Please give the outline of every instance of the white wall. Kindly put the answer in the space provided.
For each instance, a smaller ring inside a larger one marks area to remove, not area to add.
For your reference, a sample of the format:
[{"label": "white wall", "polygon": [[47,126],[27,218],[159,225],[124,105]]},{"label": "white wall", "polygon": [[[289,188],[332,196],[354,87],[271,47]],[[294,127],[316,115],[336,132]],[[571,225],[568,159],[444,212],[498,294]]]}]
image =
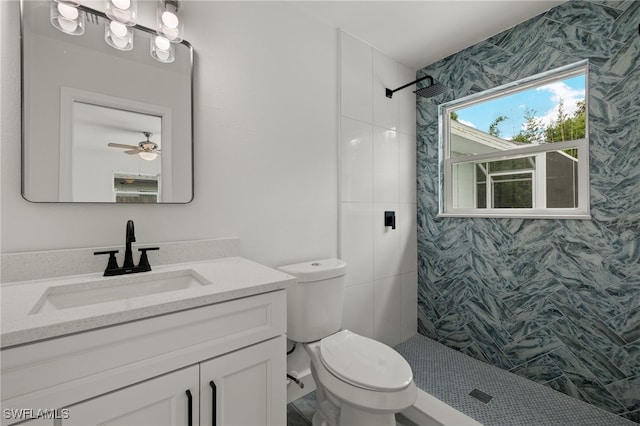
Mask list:
[{"label": "white wall", "polygon": [[[191,204],[155,206],[79,204],[35,204],[25,201],[20,194],[20,90],[19,3],[13,0],[0,2],[1,84],[2,112],[1,133],[1,249],[3,253],[123,244],[126,219],[134,219],[139,243],[239,236],[243,256],[272,266],[337,255],[338,190],[337,175],[337,39],[336,30],[285,3],[206,2],[185,1],[186,39],[193,44],[196,54],[195,87],[195,198]],[[148,8],[143,4],[139,9],[141,13]]]},{"label": "white wall", "polygon": [[[390,345],[395,345],[414,335],[417,330],[416,164],[415,109],[415,96],[410,88],[395,93],[392,99],[385,97],[385,88],[394,89],[415,79],[415,73],[364,43],[345,33],[340,33],[341,172],[341,256],[349,266],[345,299],[343,326],[362,335],[372,337]],[[396,230],[384,226],[384,213],[384,211],[396,211]]]}]

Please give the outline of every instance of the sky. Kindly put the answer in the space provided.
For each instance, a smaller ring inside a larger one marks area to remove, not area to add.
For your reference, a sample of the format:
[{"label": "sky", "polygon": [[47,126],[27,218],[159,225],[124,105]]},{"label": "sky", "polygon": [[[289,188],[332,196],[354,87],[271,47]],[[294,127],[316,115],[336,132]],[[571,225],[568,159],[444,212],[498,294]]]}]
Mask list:
[{"label": "sky", "polygon": [[535,116],[540,119],[545,127],[554,121],[557,116],[559,101],[563,99],[563,108],[566,114],[570,116],[576,111],[578,101],[585,99],[585,74],[558,81],[542,86],[515,93],[461,109],[456,110],[459,122],[478,129],[487,132],[490,124],[499,116],[506,116],[509,118],[499,124],[500,138],[509,139],[520,132],[525,121],[525,113],[527,108],[535,111]]}]

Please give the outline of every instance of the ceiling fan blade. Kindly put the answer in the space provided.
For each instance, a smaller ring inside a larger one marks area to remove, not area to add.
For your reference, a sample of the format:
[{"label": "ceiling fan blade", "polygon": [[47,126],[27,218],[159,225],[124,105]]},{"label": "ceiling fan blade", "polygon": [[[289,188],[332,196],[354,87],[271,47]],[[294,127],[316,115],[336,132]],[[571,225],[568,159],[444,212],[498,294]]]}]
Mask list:
[{"label": "ceiling fan blade", "polygon": [[138,152],[142,152],[142,150],[138,149],[131,149],[123,152],[130,155],[134,155],[140,153]]},{"label": "ceiling fan blade", "polygon": [[127,149],[138,149],[138,147],[136,146],[123,144],[115,143],[108,143],[107,145],[110,147],[120,148]]}]

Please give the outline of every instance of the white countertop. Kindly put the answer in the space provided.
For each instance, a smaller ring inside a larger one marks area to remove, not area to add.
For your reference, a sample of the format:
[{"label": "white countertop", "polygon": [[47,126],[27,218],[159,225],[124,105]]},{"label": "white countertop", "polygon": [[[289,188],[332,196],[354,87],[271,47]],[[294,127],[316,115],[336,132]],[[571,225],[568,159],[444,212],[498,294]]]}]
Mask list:
[{"label": "white countertop", "polygon": [[[294,277],[276,270],[240,257],[232,257],[214,260],[158,266],[149,272],[111,277],[103,277],[101,273],[3,284],[0,289],[1,300],[0,347],[4,348],[98,328],[202,306],[287,288],[296,282]],[[191,288],[117,300],[39,313],[31,313],[47,291],[51,292],[51,288],[62,290],[61,286],[122,285],[134,281],[136,276],[147,278],[155,274],[160,276],[183,270],[191,270],[212,284]]]}]

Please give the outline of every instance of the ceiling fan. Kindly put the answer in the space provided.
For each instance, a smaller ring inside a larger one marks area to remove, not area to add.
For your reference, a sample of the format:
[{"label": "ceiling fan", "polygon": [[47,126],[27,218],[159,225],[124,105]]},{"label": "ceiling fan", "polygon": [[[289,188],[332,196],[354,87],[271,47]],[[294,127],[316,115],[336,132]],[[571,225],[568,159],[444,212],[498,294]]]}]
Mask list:
[{"label": "ceiling fan", "polygon": [[108,147],[126,149],[125,154],[133,155],[138,154],[142,158],[149,161],[154,160],[157,156],[161,154],[161,150],[159,149],[157,144],[149,139],[153,134],[149,132],[142,132],[146,139],[145,141],[140,141],[137,146],[124,144],[114,143],[108,143]]}]

